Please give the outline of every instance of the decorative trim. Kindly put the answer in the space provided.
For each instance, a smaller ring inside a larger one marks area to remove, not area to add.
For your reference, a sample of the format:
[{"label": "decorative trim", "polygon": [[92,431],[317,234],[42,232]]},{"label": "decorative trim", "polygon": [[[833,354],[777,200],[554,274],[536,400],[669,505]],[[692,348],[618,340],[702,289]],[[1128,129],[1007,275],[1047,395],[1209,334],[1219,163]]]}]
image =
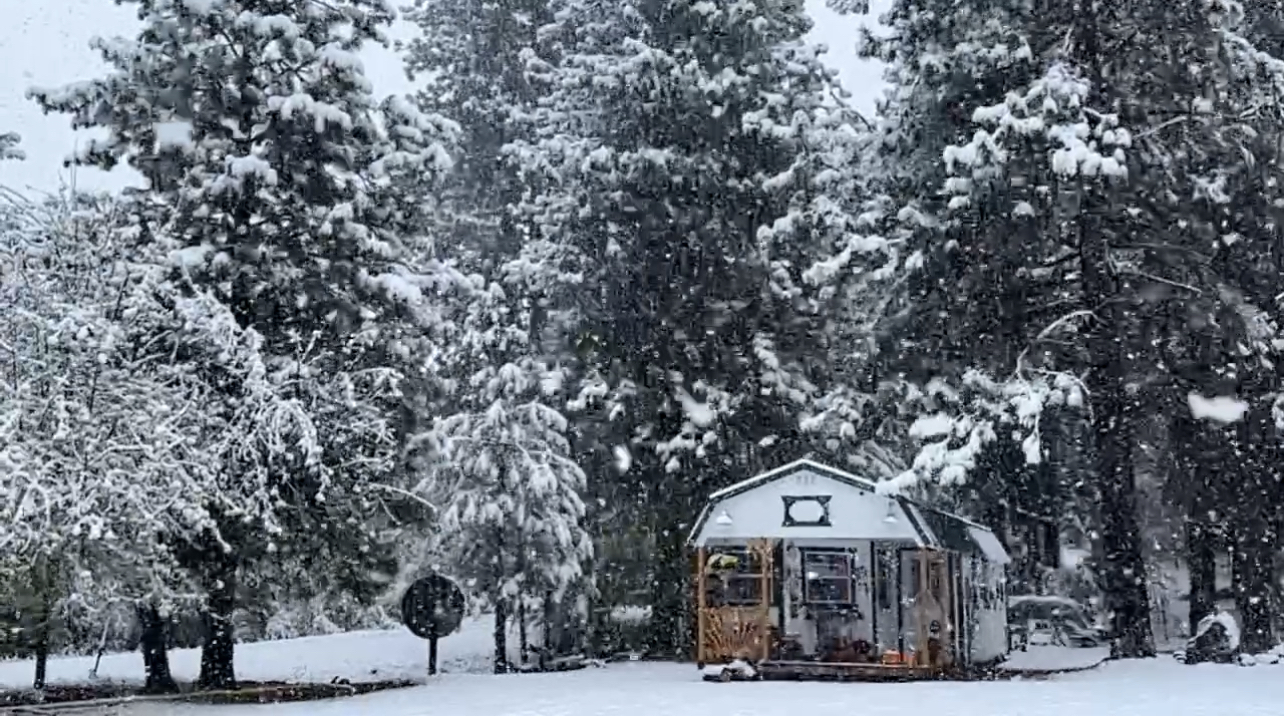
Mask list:
[{"label": "decorative trim", "polygon": [[[827,527],[832,526],[830,519],[830,502],[833,496],[827,495],[806,495],[804,496],[782,496],[784,514],[782,523],[784,527]],[[820,516],[814,520],[797,520],[792,514],[792,510],[795,505],[809,502],[817,504],[820,508]]]}]

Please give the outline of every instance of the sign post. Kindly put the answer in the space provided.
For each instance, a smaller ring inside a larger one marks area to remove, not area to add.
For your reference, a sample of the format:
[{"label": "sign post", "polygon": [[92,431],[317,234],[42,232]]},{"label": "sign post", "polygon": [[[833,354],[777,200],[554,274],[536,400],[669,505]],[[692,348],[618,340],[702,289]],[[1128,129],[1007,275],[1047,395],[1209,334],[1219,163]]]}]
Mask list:
[{"label": "sign post", "polygon": [[455,632],[460,628],[466,604],[463,592],[454,581],[440,574],[433,572],[411,584],[403,596],[401,602],[401,616],[403,622],[413,634],[428,641],[428,673],[431,677],[437,673],[439,639]]}]

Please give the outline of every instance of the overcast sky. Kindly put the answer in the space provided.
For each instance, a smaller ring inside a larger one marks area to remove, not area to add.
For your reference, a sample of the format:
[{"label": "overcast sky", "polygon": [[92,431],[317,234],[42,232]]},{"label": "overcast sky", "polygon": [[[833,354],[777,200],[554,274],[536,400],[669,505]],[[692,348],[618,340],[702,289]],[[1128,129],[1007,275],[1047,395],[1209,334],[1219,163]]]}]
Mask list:
[{"label": "overcast sky", "polygon": [[[10,0],[0,31],[0,132],[17,131],[22,135],[27,161],[0,163],[0,185],[29,192],[54,190],[65,181],[86,189],[117,188],[136,181],[130,170],[118,169],[110,174],[82,168],[73,172],[60,163],[75,147],[79,135],[71,130],[66,116],[44,114],[24,96],[30,86],[56,86],[101,75],[105,67],[87,45],[93,36],[129,35],[136,24],[133,6],[118,6],[111,0]],[[853,102],[863,110],[870,110],[882,89],[878,66],[857,60],[854,50],[855,30],[861,19],[837,16],[825,8],[823,0],[807,0],[816,23],[813,39],[828,46],[830,63],[839,70],[844,84],[854,95]],[[365,66],[379,93],[403,93],[411,88],[395,55],[379,47],[366,52]],[[885,6],[890,0],[874,0],[874,6]],[[397,30],[407,34],[411,29],[403,26]]]}]

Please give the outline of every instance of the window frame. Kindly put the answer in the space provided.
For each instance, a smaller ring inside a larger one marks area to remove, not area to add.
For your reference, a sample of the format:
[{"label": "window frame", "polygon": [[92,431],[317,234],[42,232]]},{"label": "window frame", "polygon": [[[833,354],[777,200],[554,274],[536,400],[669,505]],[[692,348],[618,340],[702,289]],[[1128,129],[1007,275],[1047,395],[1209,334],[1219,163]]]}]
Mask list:
[{"label": "window frame", "polygon": [[[829,607],[851,607],[857,605],[857,586],[856,563],[859,557],[853,550],[840,548],[805,548],[801,550],[802,588],[802,601],[806,606]],[[826,574],[813,579],[809,578],[811,560],[818,557],[823,558],[846,557],[846,576]],[[813,595],[812,582],[820,582],[846,584],[844,592],[845,600],[816,599]]]},{"label": "window frame", "polygon": [[[746,545],[728,545],[717,548],[716,553],[730,555],[739,558],[739,567],[725,578],[725,587],[718,583],[723,581],[721,576],[706,576],[706,589],[710,589],[716,597],[716,604],[711,601],[710,606],[744,607],[749,606],[758,606],[764,599],[762,565],[755,552]],[[752,584],[746,591],[749,597],[731,596],[740,594],[732,585],[746,582]]]}]

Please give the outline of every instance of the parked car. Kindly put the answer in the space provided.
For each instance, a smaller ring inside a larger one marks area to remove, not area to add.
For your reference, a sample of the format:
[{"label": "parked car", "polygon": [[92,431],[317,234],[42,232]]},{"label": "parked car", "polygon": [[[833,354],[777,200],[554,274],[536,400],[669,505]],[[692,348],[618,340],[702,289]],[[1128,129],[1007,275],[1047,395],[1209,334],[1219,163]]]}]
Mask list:
[{"label": "parked car", "polygon": [[1024,649],[1029,645],[1051,645],[1081,648],[1102,646],[1108,643],[1106,636],[1094,623],[1090,613],[1084,606],[1069,598],[1056,596],[1023,595],[1010,597],[1008,601],[1008,624],[1013,643],[1013,648]]}]

